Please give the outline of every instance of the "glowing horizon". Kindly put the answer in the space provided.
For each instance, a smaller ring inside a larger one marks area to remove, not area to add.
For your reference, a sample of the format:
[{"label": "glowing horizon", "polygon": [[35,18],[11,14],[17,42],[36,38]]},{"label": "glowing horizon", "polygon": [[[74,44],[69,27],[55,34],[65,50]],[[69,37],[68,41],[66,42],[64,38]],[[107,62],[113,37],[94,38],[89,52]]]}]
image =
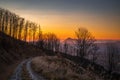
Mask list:
[{"label": "glowing horizon", "polygon": [[[50,19],[52,18],[55,20],[50,20],[45,18],[48,18],[48,16],[42,17],[42,19],[36,18],[35,19],[33,15],[33,18],[30,18],[30,16],[22,15],[24,16],[20,15],[23,17],[24,17],[29,20],[33,21],[41,25],[41,30],[42,28],[43,33],[52,32],[56,34],[59,38],[63,40],[69,37],[74,38],[75,38],[75,34],[74,31],[77,30],[78,27],[84,27],[88,29],[96,39],[103,39],[120,40],[120,36],[118,35],[120,35],[119,30],[119,28],[115,29],[113,24],[112,26],[111,24],[111,28],[107,28],[105,27],[106,25],[109,26],[109,24],[105,24],[104,26],[100,24],[98,25],[94,23],[92,25],[91,22],[88,26],[87,24],[89,23],[81,22],[80,22],[81,24],[75,22],[71,23],[70,22],[68,19],[69,22],[66,23],[62,22],[61,16],[55,16],[57,15],[51,16],[49,16]],[[102,29],[98,27],[103,26],[104,28]],[[96,26],[93,26],[94,25]],[[108,29],[110,30],[107,30]],[[113,30],[114,29],[116,30]]]},{"label": "glowing horizon", "polygon": [[70,0],[72,1],[66,0],[50,0],[52,1],[46,0],[39,0],[41,1],[36,0],[32,1],[30,0],[28,4],[28,1],[26,0],[27,1],[22,0],[20,1],[14,0],[8,1],[10,0],[3,1],[5,0],[1,1],[0,2],[1,7],[5,8],[23,17],[28,20],[32,21],[41,25],[41,30],[42,28],[43,33],[52,32],[56,34],[60,39],[65,39],[69,37],[74,38],[75,38],[75,34],[74,31],[77,30],[78,27],[84,27],[88,29],[96,39],[107,39],[116,40],[120,40],[120,22],[119,24],[120,18],[120,12],[119,8],[120,6],[118,3],[120,2],[116,0],[112,1],[107,0],[105,1],[103,0],[99,1],[91,0],[93,1],[85,0],[86,1],[82,0],[78,1],[79,0]]}]

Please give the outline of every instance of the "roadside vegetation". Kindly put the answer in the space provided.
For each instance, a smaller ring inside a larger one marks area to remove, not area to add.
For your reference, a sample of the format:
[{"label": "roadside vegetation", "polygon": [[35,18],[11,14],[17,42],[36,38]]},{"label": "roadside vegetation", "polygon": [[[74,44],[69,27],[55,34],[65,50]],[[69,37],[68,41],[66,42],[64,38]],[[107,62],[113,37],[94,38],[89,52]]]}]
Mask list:
[{"label": "roadside vegetation", "polygon": [[101,78],[99,77],[92,72],[88,70],[86,70],[83,68],[79,66],[73,62],[67,59],[61,57],[55,56],[40,56],[42,57],[37,57],[32,60],[32,67],[34,71],[40,75],[44,76],[46,79],[51,80],[101,80],[103,79],[99,79]]}]

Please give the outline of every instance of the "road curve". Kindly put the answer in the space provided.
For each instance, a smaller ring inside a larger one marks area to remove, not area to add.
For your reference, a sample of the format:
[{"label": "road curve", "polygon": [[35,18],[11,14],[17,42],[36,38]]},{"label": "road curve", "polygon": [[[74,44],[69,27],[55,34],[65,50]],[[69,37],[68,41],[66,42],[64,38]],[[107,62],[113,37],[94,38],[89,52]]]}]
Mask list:
[{"label": "road curve", "polygon": [[9,80],[22,80],[21,76],[22,74],[21,75],[22,69],[23,64],[24,64],[28,61],[26,60],[25,60],[23,61],[18,65],[13,74]]},{"label": "road curve", "polygon": [[32,70],[31,65],[31,61],[32,60],[28,61],[26,67],[27,67],[27,71],[28,71],[30,76],[32,79],[33,80],[47,80],[45,79],[41,76],[37,74]]},{"label": "road curve", "polygon": [[23,64],[26,64],[26,68],[29,74],[29,77],[33,80],[47,80],[45,79],[41,76],[37,74],[33,71],[31,67],[31,63],[32,59],[28,59],[23,61],[17,66],[17,69],[16,67],[15,71],[12,76],[11,76],[9,80],[22,80],[22,76],[21,78],[23,68]]}]

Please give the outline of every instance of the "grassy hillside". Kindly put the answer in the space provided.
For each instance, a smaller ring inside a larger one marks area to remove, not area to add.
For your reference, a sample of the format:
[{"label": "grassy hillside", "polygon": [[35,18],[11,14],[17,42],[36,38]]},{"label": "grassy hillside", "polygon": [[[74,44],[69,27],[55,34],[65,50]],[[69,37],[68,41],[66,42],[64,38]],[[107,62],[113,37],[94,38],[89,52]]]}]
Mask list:
[{"label": "grassy hillside", "polygon": [[34,70],[36,72],[40,75],[44,76],[46,79],[51,80],[104,80],[102,79],[97,75],[92,72],[92,71],[84,69],[84,68],[79,66],[73,62],[67,59],[61,57],[53,56],[40,56],[42,57],[37,57],[33,59],[32,63],[32,67]]}]

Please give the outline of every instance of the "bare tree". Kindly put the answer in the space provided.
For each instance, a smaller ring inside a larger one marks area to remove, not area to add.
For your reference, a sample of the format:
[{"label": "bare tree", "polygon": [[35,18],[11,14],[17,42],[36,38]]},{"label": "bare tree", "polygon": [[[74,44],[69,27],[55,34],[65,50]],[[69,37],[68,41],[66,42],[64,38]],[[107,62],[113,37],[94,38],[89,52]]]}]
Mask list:
[{"label": "bare tree", "polygon": [[37,29],[37,24],[33,23],[33,29],[32,27],[33,33],[33,44],[35,42],[36,36],[35,38]]},{"label": "bare tree", "polygon": [[4,32],[4,28],[5,20],[5,12],[2,12],[2,16],[1,20],[2,18],[1,27],[1,31]]},{"label": "bare tree", "polygon": [[68,45],[66,41],[65,40],[64,47],[64,53],[66,53],[67,55],[68,49]]},{"label": "bare tree", "polygon": [[44,33],[43,39],[45,48],[48,48],[46,49],[54,51],[57,50],[59,47],[59,43],[60,43],[58,38],[57,37],[54,33],[46,33],[45,35]]},{"label": "bare tree", "polygon": [[3,31],[3,18],[4,14],[3,16],[4,12],[4,9],[0,8],[0,31]]},{"label": "bare tree", "polygon": [[41,26],[40,25],[38,26],[39,34],[38,32],[39,40],[42,40],[42,35]]},{"label": "bare tree", "polygon": [[60,42],[60,40],[56,37],[54,41],[54,50],[55,52],[59,52]]},{"label": "bare tree", "polygon": [[90,53],[91,56],[92,54],[92,62],[95,63],[97,59],[97,55],[98,57],[97,53],[98,49],[100,48],[96,46],[98,45],[93,44],[91,48],[93,50],[89,50],[92,51],[88,53]]},{"label": "bare tree", "polygon": [[5,21],[4,30],[6,33],[7,34],[8,25],[9,19],[9,14],[7,10],[5,13]]},{"label": "bare tree", "polygon": [[81,58],[85,58],[83,57],[89,52],[91,51],[89,50],[93,50],[91,48],[92,44],[94,44],[95,39],[94,38],[88,30],[84,28],[78,28],[77,32],[76,30],[75,32],[77,39],[77,47],[78,51],[77,55],[81,57]]},{"label": "bare tree", "polygon": [[11,13],[10,16],[10,21],[9,25],[10,23],[9,31],[9,35],[12,36],[12,32],[13,22],[13,18]]},{"label": "bare tree", "polygon": [[1,8],[0,9],[0,31],[2,31],[2,12],[3,12]]},{"label": "bare tree", "polygon": [[16,38],[15,37],[15,34],[16,30],[15,32],[17,23],[16,19],[16,15],[13,16],[13,20],[12,33],[12,37]]},{"label": "bare tree", "polygon": [[31,26],[32,28],[32,23],[30,21],[29,26],[28,32],[29,31],[28,33],[29,37],[29,41],[31,41],[32,37],[32,31]]},{"label": "bare tree", "polygon": [[24,41],[27,41],[28,29],[29,22],[28,20],[25,24],[24,33]]},{"label": "bare tree", "polygon": [[22,30],[24,26],[24,18],[20,18],[20,22],[19,29],[18,39],[23,39],[21,38],[22,34]]},{"label": "bare tree", "polygon": [[109,73],[113,72],[118,62],[117,59],[118,61],[118,54],[119,56],[118,52],[119,54],[118,48],[115,43],[107,43],[107,47],[108,61],[108,67]]},{"label": "bare tree", "polygon": [[43,41],[43,37],[42,32],[40,25],[38,27],[39,32],[38,30],[38,40],[37,45],[41,48],[43,49],[43,45],[44,45]]}]

